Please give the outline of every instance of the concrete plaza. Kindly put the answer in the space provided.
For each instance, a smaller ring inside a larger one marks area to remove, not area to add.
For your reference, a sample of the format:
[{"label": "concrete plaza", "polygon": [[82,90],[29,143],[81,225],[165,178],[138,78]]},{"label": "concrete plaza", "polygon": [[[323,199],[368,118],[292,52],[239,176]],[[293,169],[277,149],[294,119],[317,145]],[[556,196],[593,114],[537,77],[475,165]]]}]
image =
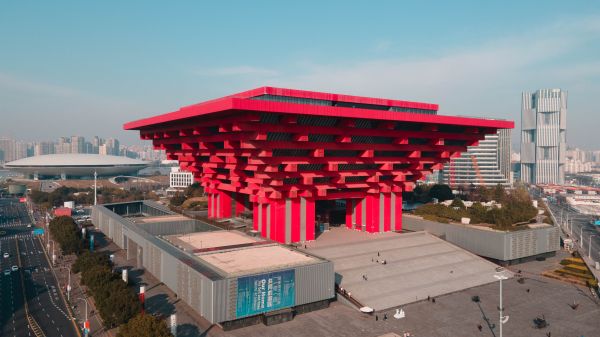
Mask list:
[{"label": "concrete plaza", "polygon": [[336,282],[362,304],[378,311],[398,307],[405,304],[466,289],[495,281],[494,275],[497,265],[490,262],[425,232],[398,234],[399,233],[371,234],[345,228],[332,228],[329,232],[325,232],[315,241],[307,244],[306,251],[333,261],[336,274]]},{"label": "concrete plaza", "polygon": [[[384,312],[379,313],[377,317],[364,314],[340,302],[333,302],[330,308],[297,316],[293,321],[274,326],[257,325],[228,332],[229,336],[246,337],[293,336],[303,337],[318,336],[376,337],[392,332],[400,335],[404,332],[410,332],[412,336],[437,337],[480,336],[499,337],[498,324],[499,284],[495,282],[435,298],[436,302],[421,301],[403,306],[407,317],[399,320],[393,319],[394,310],[386,311],[388,319],[383,321]],[[510,267],[514,272],[521,270],[525,283],[518,283],[516,277],[503,282],[503,288],[505,315],[511,316],[503,328],[504,336],[518,337],[545,336],[550,332],[552,336],[578,336],[591,337],[600,335],[600,306],[587,288],[583,288],[540,276],[540,272],[556,268],[560,259],[566,257],[562,251],[557,256],[543,261],[533,261]],[[533,319],[544,316],[549,325],[543,329],[535,329]],[[481,303],[474,303],[471,298],[476,295],[480,297]],[[580,304],[575,311],[570,305],[575,303]],[[483,330],[477,329],[480,324]]]}]

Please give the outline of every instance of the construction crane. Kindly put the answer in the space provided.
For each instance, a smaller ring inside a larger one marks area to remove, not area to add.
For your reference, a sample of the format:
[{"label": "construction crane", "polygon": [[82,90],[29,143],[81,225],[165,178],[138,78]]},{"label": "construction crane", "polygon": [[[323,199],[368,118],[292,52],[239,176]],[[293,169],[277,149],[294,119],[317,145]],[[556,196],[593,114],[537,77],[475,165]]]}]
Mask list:
[{"label": "construction crane", "polygon": [[480,185],[484,185],[484,180],[482,175],[481,174],[480,169],[478,164],[477,159],[475,155],[470,155],[471,159],[475,172],[477,179]]}]

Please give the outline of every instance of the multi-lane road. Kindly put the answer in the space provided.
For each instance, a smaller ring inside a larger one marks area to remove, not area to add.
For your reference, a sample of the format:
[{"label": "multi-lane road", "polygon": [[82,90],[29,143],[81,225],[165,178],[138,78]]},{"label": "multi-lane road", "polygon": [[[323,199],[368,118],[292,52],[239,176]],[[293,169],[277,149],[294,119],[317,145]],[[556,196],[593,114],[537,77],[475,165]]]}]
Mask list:
[{"label": "multi-lane road", "polygon": [[595,261],[600,261],[600,228],[591,224],[591,220],[595,219],[594,217],[579,213],[565,204],[560,204],[555,201],[548,201],[547,204],[550,208],[556,219],[564,230],[576,241],[575,243],[581,253],[591,257]]},{"label": "multi-lane road", "polygon": [[[31,221],[24,203],[19,203],[18,199],[0,199],[0,262],[1,276],[0,289],[0,337],[48,336],[75,337],[79,334],[70,318],[55,278],[38,238],[32,235]],[[12,266],[18,266],[17,270],[13,271]],[[8,253],[9,257],[4,257],[4,253]]]}]

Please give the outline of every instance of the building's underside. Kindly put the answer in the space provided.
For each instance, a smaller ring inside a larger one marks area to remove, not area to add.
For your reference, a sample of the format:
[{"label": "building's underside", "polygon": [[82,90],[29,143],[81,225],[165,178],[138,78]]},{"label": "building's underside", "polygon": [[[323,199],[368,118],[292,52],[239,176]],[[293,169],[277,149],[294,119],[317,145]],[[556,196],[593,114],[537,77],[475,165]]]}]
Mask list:
[{"label": "building's underside", "polygon": [[284,243],[308,241],[315,239],[315,221],[331,222],[334,217],[330,212],[335,206],[344,207],[343,221],[347,227],[374,233],[401,230],[402,192],[412,190],[416,181],[445,163],[499,128],[513,128],[514,122],[507,121],[436,115],[438,105],[265,87],[182,108],[178,111],[125,124],[125,129],[140,129],[141,139],[152,140],[155,147],[166,150],[168,159],[177,159],[184,170],[191,171],[204,187],[209,199],[209,218],[226,218],[252,211],[254,228],[265,237]]}]

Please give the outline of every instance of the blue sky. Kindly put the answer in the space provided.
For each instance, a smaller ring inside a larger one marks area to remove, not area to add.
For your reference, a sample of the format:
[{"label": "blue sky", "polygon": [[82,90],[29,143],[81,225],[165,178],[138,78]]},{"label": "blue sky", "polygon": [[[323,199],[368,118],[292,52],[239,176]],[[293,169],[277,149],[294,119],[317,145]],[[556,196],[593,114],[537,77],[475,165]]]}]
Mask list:
[{"label": "blue sky", "polygon": [[431,102],[440,104],[440,114],[505,118],[516,120],[515,144],[519,128],[521,91],[558,86],[569,91],[568,143],[590,149],[600,147],[594,136],[600,124],[600,112],[595,101],[600,92],[600,4],[590,1],[437,1],[353,1],[211,1],[177,1],[163,2],[141,1],[10,1],[0,6],[0,135],[29,139],[51,139],[64,135],[117,137],[126,143],[138,142],[136,133],[121,130],[124,122],[174,110],[181,106],[264,85]]}]

